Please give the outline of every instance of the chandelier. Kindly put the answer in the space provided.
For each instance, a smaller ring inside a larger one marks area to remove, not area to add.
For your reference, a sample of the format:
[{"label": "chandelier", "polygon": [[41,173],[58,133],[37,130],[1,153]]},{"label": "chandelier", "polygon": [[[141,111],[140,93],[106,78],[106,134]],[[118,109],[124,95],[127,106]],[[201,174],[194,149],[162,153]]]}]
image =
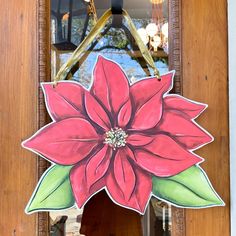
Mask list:
[{"label": "chandelier", "polygon": [[152,20],[149,24],[144,27],[138,29],[138,32],[145,45],[147,45],[150,50],[156,52],[160,49],[164,50],[168,55],[168,20],[163,17],[163,0],[151,0],[152,6]]}]

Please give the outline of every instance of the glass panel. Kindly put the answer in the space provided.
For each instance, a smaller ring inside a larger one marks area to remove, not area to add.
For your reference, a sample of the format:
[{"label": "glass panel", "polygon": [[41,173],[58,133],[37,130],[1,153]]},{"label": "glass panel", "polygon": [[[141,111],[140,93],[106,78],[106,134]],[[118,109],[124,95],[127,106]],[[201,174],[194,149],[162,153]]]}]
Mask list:
[{"label": "glass panel", "polygon": [[171,206],[153,197],[152,198],[144,216],[142,220],[143,224],[143,235],[146,236],[171,236]]},{"label": "glass panel", "polygon": [[[56,0],[51,0],[51,41],[52,45],[51,64],[52,78],[55,76],[59,69],[69,58],[76,47],[91,29],[95,22],[96,18],[99,18],[110,5],[110,0],[85,0],[68,0],[64,1]],[[149,69],[141,55],[132,37],[127,29],[127,25],[125,23],[123,29],[111,28],[107,29],[103,32],[103,36],[88,49],[86,54],[80,62],[80,68],[74,69],[72,79],[80,82],[84,87],[89,88],[91,81],[91,72],[97,55],[101,54],[119,63],[125,71],[131,83],[135,82],[144,77],[150,75]],[[160,72],[164,73],[168,71],[168,0],[124,0],[124,7],[130,14],[143,40],[149,49]],[[152,198],[145,214],[142,218],[143,235],[148,236],[156,236],[171,235],[171,208],[167,204],[156,199]],[[79,233],[83,214],[83,209],[72,208],[72,209],[59,212],[50,212],[51,224],[51,236],[60,236],[64,235],[69,236],[82,235]],[[64,39],[59,42],[58,33],[62,33]],[[60,20],[58,21],[58,17],[54,12],[60,12]]]}]

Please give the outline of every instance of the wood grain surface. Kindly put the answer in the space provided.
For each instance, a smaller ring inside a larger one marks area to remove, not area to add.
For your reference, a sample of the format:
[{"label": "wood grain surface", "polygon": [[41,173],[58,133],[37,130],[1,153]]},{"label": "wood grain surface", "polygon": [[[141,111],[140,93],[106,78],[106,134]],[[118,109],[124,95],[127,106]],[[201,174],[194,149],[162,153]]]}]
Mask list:
[{"label": "wood grain surface", "polygon": [[[182,13],[182,0],[169,0],[169,70],[175,70],[174,86],[173,93],[182,95],[183,91],[182,70]],[[172,217],[171,215],[172,223],[172,228],[171,232],[172,236],[186,236],[185,223],[186,223],[185,218],[185,209],[177,208],[172,206]]]},{"label": "wood grain surface", "polygon": [[37,129],[38,125],[37,115],[38,113],[38,97],[37,68],[38,59],[37,50],[37,27],[36,0],[23,0],[19,1],[13,0],[1,1],[0,8],[1,15],[0,20],[0,148],[1,152],[0,157],[0,183],[1,187],[0,194],[0,236],[32,236],[36,235],[37,215],[28,216],[24,213],[24,209],[31,195],[37,181],[37,160],[36,156],[21,147],[21,141],[29,136]]},{"label": "wood grain surface", "polygon": [[[51,74],[51,63],[50,52],[51,46],[50,37],[51,33],[50,28],[50,0],[38,0],[37,5],[38,9],[37,12],[38,19],[37,24],[38,28],[37,33],[38,38],[37,42],[38,46],[38,82],[49,82],[51,79],[50,72]],[[39,212],[38,215],[38,219],[37,236],[48,236],[50,231],[50,222],[49,213],[45,212]],[[43,93],[40,87],[38,97],[39,95],[38,104],[38,119],[39,127],[43,127],[46,124],[50,122],[49,116],[46,110]],[[50,166],[49,162],[42,158],[38,158],[38,167],[37,165],[38,173],[38,179],[44,173],[46,169]]]},{"label": "wood grain surface", "polygon": [[209,108],[199,117],[198,122],[210,132],[215,137],[215,141],[196,152],[205,158],[205,162],[201,165],[206,171],[214,187],[226,203],[226,207],[219,207],[202,210],[186,210],[186,236],[230,236],[229,184],[229,149],[228,126],[228,92],[227,88],[228,84],[227,39],[227,0],[182,0],[182,35],[183,39],[182,44],[183,88],[183,95],[189,98],[209,104]]},{"label": "wood grain surface", "polygon": [[[22,140],[28,137],[38,129],[40,123],[38,84],[40,74],[38,70],[40,59],[38,50],[39,46],[38,29],[39,24],[38,11],[38,1],[34,0],[9,1],[1,1],[0,8],[1,13],[0,22],[0,146],[1,153],[0,160],[0,235],[7,236],[32,236],[40,234],[37,214],[30,216],[25,215],[24,208],[37,182],[38,174],[38,162],[36,156],[21,148],[20,144]],[[213,134],[216,141],[197,152],[207,160],[202,164],[214,186],[226,203],[226,207],[221,207],[202,210],[186,210],[186,236],[229,236],[230,229],[229,222],[229,170],[228,131],[227,50],[227,21],[226,0],[197,0],[182,0],[182,68],[183,72],[182,83],[183,96],[210,104],[208,110],[198,119],[199,123]],[[82,231],[90,232],[89,236],[97,235],[136,236],[142,235],[140,218],[136,213],[116,206],[102,192],[86,205]],[[106,211],[96,215],[95,212],[103,210],[105,205]]]}]

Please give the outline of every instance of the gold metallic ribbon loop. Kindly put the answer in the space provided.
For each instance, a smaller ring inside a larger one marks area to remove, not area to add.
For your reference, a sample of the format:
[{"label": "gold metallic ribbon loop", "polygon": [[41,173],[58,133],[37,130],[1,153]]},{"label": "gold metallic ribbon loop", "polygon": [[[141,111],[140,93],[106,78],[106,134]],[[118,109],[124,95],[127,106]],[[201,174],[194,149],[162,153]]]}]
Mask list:
[{"label": "gold metallic ribbon loop", "polygon": [[123,15],[127,23],[131,33],[137,44],[142,55],[148,64],[154,71],[154,75],[158,77],[159,79],[160,74],[158,70],[155,65],[154,61],[148,49],[144,43],[143,42],[139,34],[138,33],[136,28],[132,20],[127,11],[123,10]]},{"label": "gold metallic ribbon loop", "polygon": [[[71,70],[77,63],[90,44],[96,39],[105,27],[112,15],[112,13],[111,9],[108,9],[97,22],[90,32],[81,43],[73,53],[66,63],[62,66],[57,74],[54,79],[55,85],[58,81],[66,79]],[[148,64],[154,71],[154,75],[158,78],[160,77],[159,72],[148,49],[141,39],[133,22],[127,11],[123,10],[123,16],[127,23],[131,33],[135,40],[139,48],[142,55]]]}]

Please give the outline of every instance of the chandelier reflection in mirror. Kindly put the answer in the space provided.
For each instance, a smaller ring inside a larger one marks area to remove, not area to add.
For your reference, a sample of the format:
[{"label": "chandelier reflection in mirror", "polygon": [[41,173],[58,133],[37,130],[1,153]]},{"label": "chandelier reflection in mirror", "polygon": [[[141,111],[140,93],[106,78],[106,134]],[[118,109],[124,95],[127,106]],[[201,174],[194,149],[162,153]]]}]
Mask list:
[{"label": "chandelier reflection in mirror", "polygon": [[152,19],[150,23],[146,26],[146,28],[143,27],[138,29],[138,32],[144,43],[144,44],[148,46],[151,51],[157,52],[159,48],[160,49],[163,49],[168,55],[168,19],[165,19],[164,15],[163,14],[163,0],[151,0],[152,6]]}]

